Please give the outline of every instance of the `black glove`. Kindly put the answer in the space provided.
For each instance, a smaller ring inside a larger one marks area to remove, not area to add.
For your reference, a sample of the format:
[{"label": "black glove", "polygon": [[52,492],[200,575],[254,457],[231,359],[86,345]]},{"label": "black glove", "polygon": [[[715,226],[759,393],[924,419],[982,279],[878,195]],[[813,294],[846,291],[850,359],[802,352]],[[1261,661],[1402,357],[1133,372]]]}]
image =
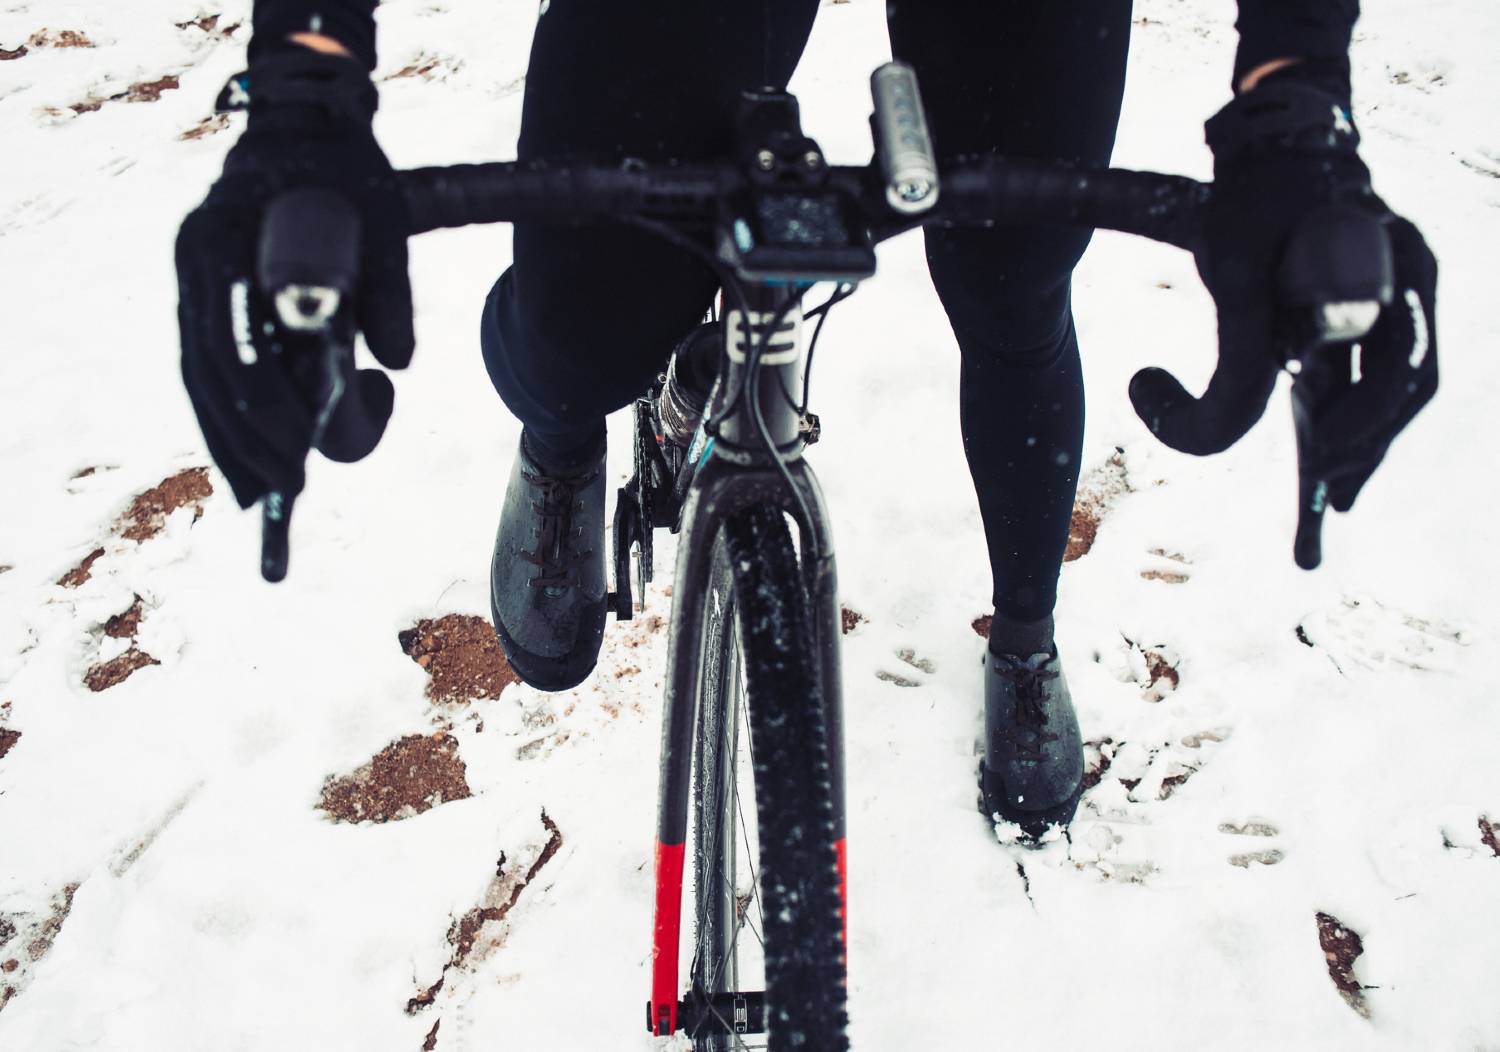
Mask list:
[{"label": "black glove", "polygon": [[[1347,93],[1292,66],[1230,102],[1206,127],[1215,158],[1215,180],[1195,261],[1219,311],[1219,364],[1202,398],[1196,400],[1164,369],[1144,369],[1133,378],[1130,393],[1137,412],[1156,435],[1173,448],[1199,456],[1224,451],[1261,418],[1282,367],[1298,373],[1293,386],[1301,497],[1296,560],[1307,569],[1319,563],[1318,528],[1325,503],[1346,512],[1396,436],[1431,398],[1436,389],[1435,260],[1416,228],[1390,211],[1371,189],[1368,171],[1357,155],[1358,136],[1348,112]],[[1348,304],[1379,303],[1379,314],[1360,320]]]},{"label": "black glove", "polygon": [[[257,57],[248,73],[231,81],[224,96],[232,105],[248,96],[249,124],[203,204],[183,221],[176,245],[183,377],[210,452],[244,508],[267,497],[267,517],[278,517],[304,486],[304,460],[313,446],[334,460],[355,461],[373,450],[391,413],[394,389],[383,371],[355,369],[347,341],[340,356],[330,356],[328,335],[292,331],[283,325],[272,306],[273,289],[259,287],[257,263],[264,216],[271,199],[300,190],[308,233],[336,225],[334,211],[352,212],[359,250],[351,264],[352,304],[339,308],[341,328],[350,341],[357,325],[378,362],[393,369],[408,365],[414,345],[406,244],[408,218],[392,169],[370,131],[377,92],[356,62],[288,45]],[[329,204],[327,217],[305,211],[308,201]]]}]

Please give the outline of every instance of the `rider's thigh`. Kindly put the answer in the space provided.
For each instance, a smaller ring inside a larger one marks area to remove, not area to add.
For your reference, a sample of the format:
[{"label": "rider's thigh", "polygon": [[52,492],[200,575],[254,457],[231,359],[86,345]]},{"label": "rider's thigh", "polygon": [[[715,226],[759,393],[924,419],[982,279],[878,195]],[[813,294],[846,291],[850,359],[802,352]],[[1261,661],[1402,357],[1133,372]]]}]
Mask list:
[{"label": "rider's thigh", "polygon": [[[743,88],[786,85],[805,45],[818,0],[779,0],[775,3],[662,0],[648,5],[609,0],[552,0],[537,23],[524,97],[519,152],[520,158],[702,158],[722,155],[730,149],[737,101]],[[627,404],[647,387],[677,338],[702,317],[718,284],[702,261],[650,235],[621,227],[563,228],[517,224],[514,235],[514,262],[488,297],[481,342],[490,374],[507,405],[526,425],[555,434],[596,429],[605,414]]]},{"label": "rider's thigh", "polygon": [[[887,11],[894,53],[915,66],[938,152],[944,156],[996,154],[1098,165],[1108,163],[1119,117],[1131,23],[1131,0],[1068,0],[1064,3],[1029,0],[893,0]],[[1016,365],[1046,367],[1067,345],[1070,275],[1090,240],[1088,231],[1020,226],[978,230],[928,231],[926,236],[930,271],[966,356],[978,353]]]}]

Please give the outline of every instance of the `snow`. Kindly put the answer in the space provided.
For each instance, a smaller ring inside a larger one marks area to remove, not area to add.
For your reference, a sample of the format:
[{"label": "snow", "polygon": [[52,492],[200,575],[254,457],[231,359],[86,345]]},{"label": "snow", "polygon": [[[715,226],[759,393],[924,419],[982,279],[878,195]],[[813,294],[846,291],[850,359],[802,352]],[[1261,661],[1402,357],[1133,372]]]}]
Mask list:
[{"label": "snow", "polygon": [[[74,883],[71,910],[36,962],[18,936],[0,949],[4,1050],[366,1048],[417,1051],[439,1018],[436,1048],[652,1048],[640,1011],[649,989],[654,801],[665,634],[660,616],[610,627],[598,673],[579,690],[552,697],[513,685],[497,700],[435,707],[395,635],[425,616],[485,612],[487,553],[517,427],[493,396],[476,349],[478,306],[510,249],[503,227],[431,234],[412,246],[420,345],[382,447],[358,466],[315,464],[293,528],[291,577],[275,588],[258,580],[256,518],[238,512],[221,480],[199,520],[185,507],[142,544],[110,527],[136,493],[207,459],[178,379],[171,247],[177,223],[213,180],[234,130],[182,141],[244,58],[246,0],[12,1],[0,6],[0,48],[42,29],[83,31],[95,48],[39,48],[0,66],[0,400],[0,726],[21,733],[0,761],[0,916],[36,933]],[[1497,359],[1490,250],[1500,237],[1500,139],[1494,119],[1500,10],[1479,0],[1368,0],[1355,45],[1356,117],[1379,192],[1422,227],[1440,260],[1443,387],[1348,515],[1329,517],[1324,568],[1306,575],[1291,563],[1295,467],[1285,394],[1232,452],[1198,461],[1154,444],[1123,396],[1135,369],[1158,363],[1201,385],[1212,363],[1213,311],[1184,253],[1119,235],[1099,235],[1078,273],[1075,299],[1091,404],[1085,469],[1121,450],[1129,488],[1112,496],[1091,552],[1064,568],[1058,640],[1092,755],[1112,761],[1070,831],[1035,850],[1007,843],[974,810],[981,644],[968,622],[987,611],[988,572],[956,420],[957,354],[913,235],[883,247],[880,274],[826,326],[814,394],[825,437],[812,454],[833,511],[846,602],[866,619],[845,640],[851,871],[851,1015],[855,1047],[1384,1048],[1476,1049],[1500,1046],[1500,859],[1481,841],[1480,816],[1500,821],[1493,472]],[[380,76],[437,65],[384,83],[377,130],[398,166],[511,157],[535,4],[386,0]],[[1141,0],[1117,164],[1209,176],[1200,123],[1226,99],[1233,4]],[[796,83],[807,128],[836,162],[869,155],[867,72],[887,56],[880,2],[825,4]],[[394,739],[445,728],[458,739],[473,795],[387,825],[335,824],[316,808],[324,778],[353,771]],[[501,855],[524,871],[548,840],[544,810],[563,841],[463,968],[445,970],[450,924],[484,901]],[[1320,910],[1359,933],[1368,1020],[1338,997],[1317,939]],[[141,596],[145,613],[134,645],[159,661],[100,694],[82,686],[86,669],[129,649],[99,628]],[[181,82],[152,102],[111,101],[79,115],[67,107],[169,75]],[[660,544],[651,612],[668,611],[673,545]],[[629,425],[612,420],[611,472],[629,472]],[[97,547],[105,551],[76,590],[53,583]],[[1151,651],[1177,664],[1178,686],[1150,685]],[[406,1003],[443,976],[434,1005],[407,1015]],[[216,30],[176,26],[219,11]]]}]

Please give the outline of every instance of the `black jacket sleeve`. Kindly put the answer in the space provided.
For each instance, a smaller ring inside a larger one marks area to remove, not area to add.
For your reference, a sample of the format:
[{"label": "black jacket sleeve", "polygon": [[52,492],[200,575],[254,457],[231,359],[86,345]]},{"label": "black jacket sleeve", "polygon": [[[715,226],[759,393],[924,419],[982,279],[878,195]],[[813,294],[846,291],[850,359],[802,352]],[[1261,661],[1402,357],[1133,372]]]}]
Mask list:
[{"label": "black jacket sleeve", "polygon": [[374,69],[376,58],[374,12],[378,0],[255,0],[252,19],[253,34],[249,49],[251,59],[276,46],[290,34],[298,32],[317,32],[337,40],[369,69]]},{"label": "black jacket sleeve", "polygon": [[1240,0],[1237,27],[1241,38],[1234,68],[1234,84],[1238,85],[1243,76],[1264,62],[1281,57],[1295,57],[1318,60],[1340,65],[1347,71],[1347,54],[1354,25],[1359,15],[1359,0]]}]

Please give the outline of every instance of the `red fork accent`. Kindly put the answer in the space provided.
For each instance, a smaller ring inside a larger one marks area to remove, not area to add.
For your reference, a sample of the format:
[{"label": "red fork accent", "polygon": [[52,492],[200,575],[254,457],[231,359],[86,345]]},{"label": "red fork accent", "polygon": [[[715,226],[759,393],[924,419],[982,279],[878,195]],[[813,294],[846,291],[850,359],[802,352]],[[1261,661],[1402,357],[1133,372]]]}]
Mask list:
[{"label": "red fork accent", "polygon": [[844,947],[845,962],[847,966],[848,952],[848,911],[846,838],[840,838],[835,842],[836,860],[839,884],[840,911],[842,926],[841,936]]},{"label": "red fork accent", "polygon": [[685,844],[670,845],[657,841],[655,860],[656,894],[653,945],[653,980],[651,1014],[654,1035],[669,1036],[676,1031],[678,999],[678,974],[683,876]]}]

